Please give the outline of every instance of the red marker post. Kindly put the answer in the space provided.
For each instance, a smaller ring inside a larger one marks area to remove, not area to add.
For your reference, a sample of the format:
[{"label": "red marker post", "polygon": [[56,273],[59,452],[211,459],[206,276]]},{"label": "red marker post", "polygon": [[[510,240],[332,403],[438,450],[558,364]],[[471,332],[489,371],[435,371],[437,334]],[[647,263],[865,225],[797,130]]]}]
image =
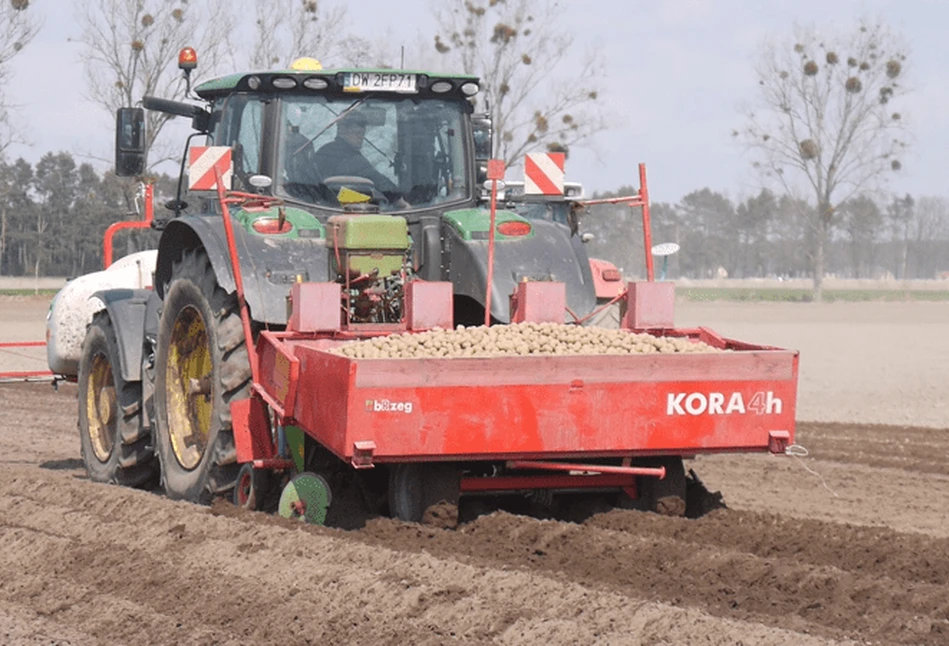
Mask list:
[{"label": "red marker post", "polygon": [[491,317],[491,304],[495,237],[496,215],[497,183],[505,177],[505,165],[503,160],[492,159],[488,161],[487,177],[492,182],[488,252],[487,282],[485,304],[485,326],[489,326]]}]

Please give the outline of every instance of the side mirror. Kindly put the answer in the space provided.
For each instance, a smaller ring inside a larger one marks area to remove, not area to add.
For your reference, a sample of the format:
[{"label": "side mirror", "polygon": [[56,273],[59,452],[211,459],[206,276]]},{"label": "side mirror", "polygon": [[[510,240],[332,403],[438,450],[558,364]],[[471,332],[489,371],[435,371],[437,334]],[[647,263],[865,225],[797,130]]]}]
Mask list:
[{"label": "side mirror", "polygon": [[487,179],[487,164],[488,160],[492,159],[492,146],[493,124],[489,114],[485,113],[472,115],[471,122],[473,138],[476,167],[478,170],[478,182],[481,183]]},{"label": "side mirror", "polygon": [[141,176],[145,171],[145,129],[144,110],[140,108],[130,108],[126,107],[118,109],[116,117],[115,166],[116,175],[122,177]]},{"label": "side mirror", "polygon": [[472,115],[471,121],[473,134],[475,157],[477,161],[486,161],[492,158],[492,144],[493,124],[490,116],[486,113]]}]

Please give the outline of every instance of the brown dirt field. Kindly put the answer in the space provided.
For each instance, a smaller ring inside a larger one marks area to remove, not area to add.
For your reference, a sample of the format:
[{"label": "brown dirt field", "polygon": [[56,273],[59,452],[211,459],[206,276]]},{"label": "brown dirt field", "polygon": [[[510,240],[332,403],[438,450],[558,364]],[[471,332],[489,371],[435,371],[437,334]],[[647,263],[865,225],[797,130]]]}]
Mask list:
[{"label": "brown dirt field", "polygon": [[[91,483],[84,477],[76,428],[76,389],[68,384],[55,391],[46,383],[0,385],[0,644],[443,644],[447,643],[640,644],[949,644],[949,348],[949,304],[894,303],[825,305],[680,303],[679,324],[703,324],[732,337],[795,347],[802,351],[798,443],[810,449],[809,457],[703,456],[691,464],[712,488],[721,489],[730,507],[695,521],[614,509],[575,523],[495,513],[477,518],[452,531],[376,518],[357,531],[302,526],[221,503],[210,509],[164,499],[156,494]],[[29,299],[0,299],[0,339],[41,338],[45,303]]]}]

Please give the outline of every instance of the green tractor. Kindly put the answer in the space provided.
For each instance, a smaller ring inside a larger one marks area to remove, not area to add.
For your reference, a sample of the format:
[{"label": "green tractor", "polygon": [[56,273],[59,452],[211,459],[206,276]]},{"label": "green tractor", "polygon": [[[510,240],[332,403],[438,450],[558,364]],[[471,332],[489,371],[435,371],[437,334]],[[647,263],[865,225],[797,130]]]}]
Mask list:
[{"label": "green tractor", "polygon": [[[327,304],[332,318],[339,309],[346,324],[385,325],[404,319],[404,285],[415,280],[451,283],[453,324],[507,323],[511,318],[509,297],[523,281],[564,282],[568,309],[581,318],[597,308],[597,290],[579,231],[554,220],[524,218],[512,210],[497,210],[494,232],[494,269],[491,290],[486,290],[491,222],[486,187],[491,122],[472,107],[480,86],[477,77],[402,70],[327,70],[305,61],[289,69],[229,75],[195,87],[196,103],[144,97],[143,108],[120,108],[117,118],[116,171],[121,176],[139,176],[145,169],[144,108],[190,119],[195,132],[187,139],[230,153],[231,165],[219,176],[194,147],[182,160],[178,195],[166,204],[168,217],[156,217],[154,227],[162,230],[158,250],[136,258],[137,276],[148,274],[149,281],[104,280],[107,271],[80,278],[55,299],[50,318],[50,364],[54,372],[78,381],[82,454],[92,480],[138,486],[159,480],[169,496],[201,503],[232,494],[239,475],[231,403],[251,396],[253,367],[245,339],[287,327],[290,314],[288,299],[293,284],[327,281],[340,283],[343,302]],[[230,249],[217,195],[199,189],[210,176],[247,197],[230,209],[234,248]],[[242,278],[249,325],[242,322],[238,285]],[[235,275],[231,254],[239,260],[240,275]]]}]

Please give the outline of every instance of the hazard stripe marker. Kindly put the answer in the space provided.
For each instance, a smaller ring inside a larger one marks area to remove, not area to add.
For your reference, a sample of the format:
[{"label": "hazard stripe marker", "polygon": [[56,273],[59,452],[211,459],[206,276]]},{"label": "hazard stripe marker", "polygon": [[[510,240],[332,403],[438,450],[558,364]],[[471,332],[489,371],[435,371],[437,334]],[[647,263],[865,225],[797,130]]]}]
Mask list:
[{"label": "hazard stripe marker", "polygon": [[189,149],[189,191],[217,191],[215,168],[221,173],[225,189],[231,189],[233,169],[231,148],[226,146],[194,146]]},{"label": "hazard stripe marker", "polygon": [[525,172],[524,191],[525,195],[564,195],[564,179],[565,153],[529,153],[526,157],[524,168]]}]

